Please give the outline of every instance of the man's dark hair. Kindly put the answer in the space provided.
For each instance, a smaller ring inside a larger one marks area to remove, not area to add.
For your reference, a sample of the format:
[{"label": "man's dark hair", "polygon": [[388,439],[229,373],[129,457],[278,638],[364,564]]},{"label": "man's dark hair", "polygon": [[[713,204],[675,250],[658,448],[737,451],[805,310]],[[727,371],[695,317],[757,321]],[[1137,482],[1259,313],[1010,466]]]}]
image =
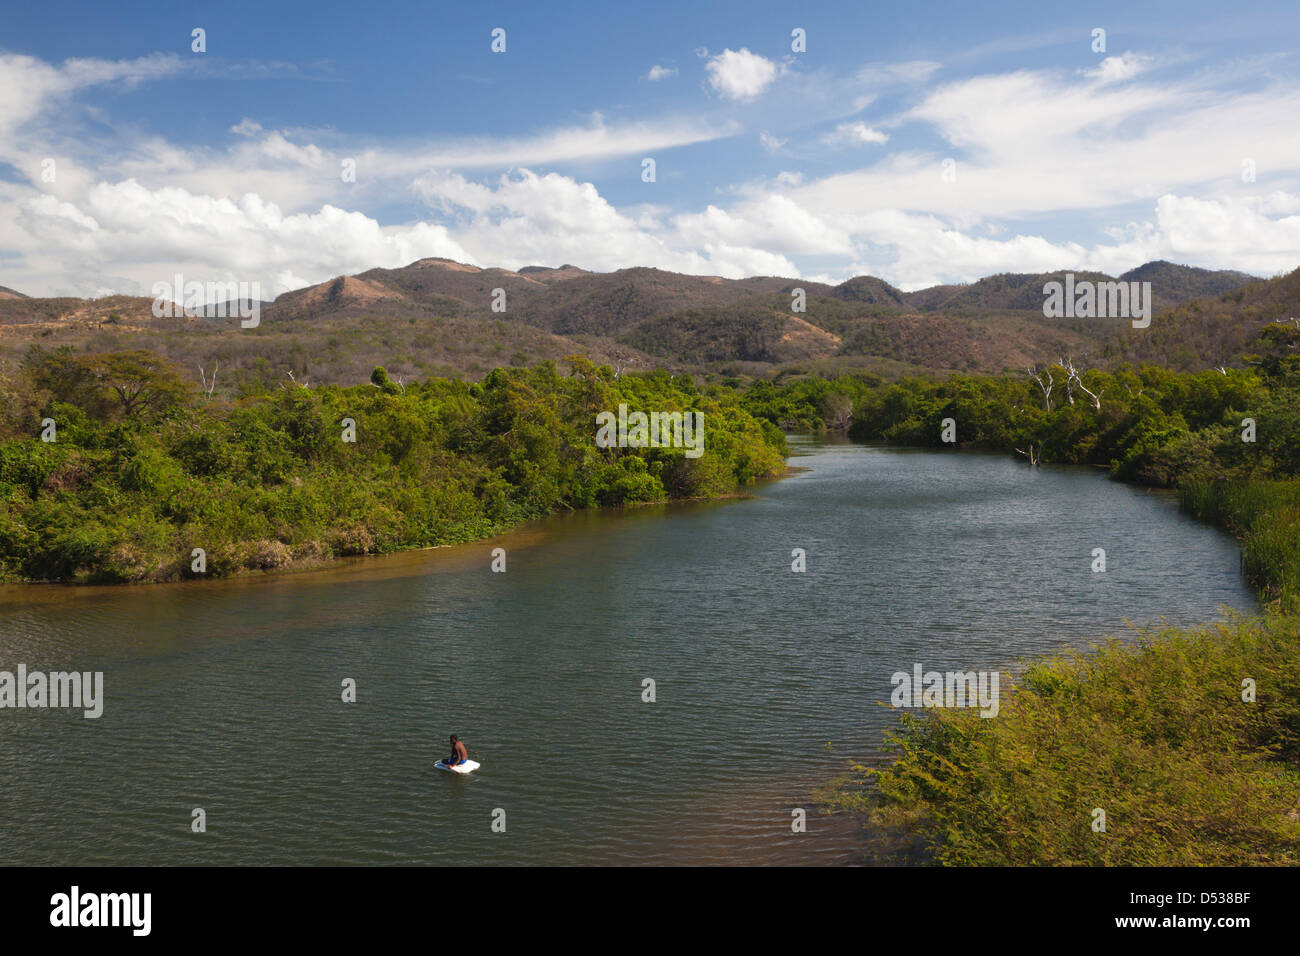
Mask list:
[{"label": "man's dark hair", "polygon": [[457,742],[458,740],[457,736],[453,734],[450,737],[451,742]]}]

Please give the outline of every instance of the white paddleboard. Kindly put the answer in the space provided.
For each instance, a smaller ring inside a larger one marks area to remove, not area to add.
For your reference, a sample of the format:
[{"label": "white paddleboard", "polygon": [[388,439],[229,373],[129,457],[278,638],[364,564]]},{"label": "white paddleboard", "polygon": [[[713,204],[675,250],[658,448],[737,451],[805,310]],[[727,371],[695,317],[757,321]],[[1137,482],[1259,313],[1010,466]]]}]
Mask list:
[{"label": "white paddleboard", "polygon": [[481,764],[472,760],[467,760],[463,763],[452,766],[448,764],[446,758],[440,760],[434,765],[436,769],[444,770],[463,774],[467,774],[479,768]]}]

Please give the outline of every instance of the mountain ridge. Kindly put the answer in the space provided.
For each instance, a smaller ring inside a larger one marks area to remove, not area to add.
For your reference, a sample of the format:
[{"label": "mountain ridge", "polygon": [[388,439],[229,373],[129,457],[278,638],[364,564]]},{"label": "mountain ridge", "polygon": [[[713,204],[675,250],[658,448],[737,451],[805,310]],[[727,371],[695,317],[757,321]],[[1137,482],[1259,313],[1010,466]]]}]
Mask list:
[{"label": "mountain ridge", "polygon": [[[905,292],[875,276],[856,276],[834,285],[778,275],[727,279],[638,266],[601,274],[570,264],[502,269],[429,256],[398,268],[374,268],[284,293],[262,307],[258,328],[240,330],[235,318],[206,318],[212,307],[173,319],[154,319],[148,297],[0,298],[0,349],[14,356],[30,344],[91,349],[154,347],[187,366],[210,354],[238,370],[316,369],[317,380],[346,383],[378,364],[409,378],[432,374],[481,375],[498,365],[561,359],[575,352],[625,367],[663,367],[674,371],[751,376],[869,371],[886,375],[1011,371],[1068,355],[1097,361],[1152,360],[1178,352],[1179,363],[1234,361],[1221,353],[1250,335],[1206,326],[1205,314],[1218,314],[1220,323],[1250,325],[1252,317],[1215,302],[1266,282],[1231,270],[1211,270],[1154,260],[1116,277],[1085,271],[1073,273],[1081,281],[1152,281],[1157,316],[1167,312],[1195,331],[1193,349],[1161,332],[1147,340],[1135,339],[1125,320],[1049,319],[1042,316],[1043,284],[1063,279],[1065,273],[1001,273],[968,283]],[[797,313],[795,291],[802,289],[804,310]]]}]

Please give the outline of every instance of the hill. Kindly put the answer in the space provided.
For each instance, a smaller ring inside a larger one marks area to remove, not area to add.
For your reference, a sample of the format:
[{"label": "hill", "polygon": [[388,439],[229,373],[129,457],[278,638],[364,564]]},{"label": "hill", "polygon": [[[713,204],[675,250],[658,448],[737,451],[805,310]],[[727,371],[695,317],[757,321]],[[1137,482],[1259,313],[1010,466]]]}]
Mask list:
[{"label": "hill", "polygon": [[[512,271],[427,257],[397,269],[376,268],[286,293],[261,306],[259,327],[244,329],[211,306],[173,319],[155,319],[148,297],[112,296],[99,299],[0,297],[0,353],[17,360],[30,344],[88,350],[150,348],[188,368],[221,366],[221,389],[295,376],[333,385],[364,381],[377,364],[408,380],[432,375],[481,377],[494,367],[529,364],[579,353],[619,368],[661,367],[700,374],[766,376],[782,373],[869,370],[891,377],[957,371],[995,373],[1072,355],[1096,362],[1127,359],[1231,362],[1231,345],[1247,343],[1262,322],[1230,298],[1261,283],[1241,273],[1199,269],[1162,262],[1150,262],[1118,278],[1152,282],[1157,305],[1170,302],[1171,320],[1187,333],[1168,333],[1162,317],[1140,338],[1122,321],[1043,318],[1043,285],[1064,274],[1000,274],[966,285],[948,285],[907,293],[874,276],[858,276],[836,285],[778,276],[727,279],[639,267],[598,274],[567,263],[557,268],[535,265]],[[792,312],[794,289],[804,290],[804,312]],[[1077,279],[1110,280],[1099,273],[1078,272]],[[1271,294],[1251,291],[1246,303]]]},{"label": "hill", "polygon": [[1121,330],[1102,353],[1111,361],[1149,362],[1173,369],[1190,371],[1241,364],[1243,353],[1250,349],[1261,329],[1270,323],[1300,316],[1300,268],[1288,274],[1269,279],[1255,280],[1216,297],[1191,300],[1157,315],[1150,328],[1143,330]]},{"label": "hill", "polygon": [[889,284],[877,278],[869,276],[860,276],[848,280],[835,287],[829,293],[830,297],[844,301],[878,305],[904,306],[905,302],[904,294]]},{"label": "hill", "polygon": [[[1003,310],[1031,311],[1042,309],[1044,285],[1049,282],[1064,282],[1066,271],[1049,273],[1025,274],[1013,273],[997,274],[968,285],[939,286],[904,294],[904,300],[909,306],[921,312]],[[1200,297],[1221,295],[1257,279],[1244,273],[1227,270],[1215,271],[1154,260],[1114,278],[1101,272],[1078,270],[1073,272],[1076,281],[1107,282],[1113,280],[1151,282],[1155,311],[1159,312]]]}]

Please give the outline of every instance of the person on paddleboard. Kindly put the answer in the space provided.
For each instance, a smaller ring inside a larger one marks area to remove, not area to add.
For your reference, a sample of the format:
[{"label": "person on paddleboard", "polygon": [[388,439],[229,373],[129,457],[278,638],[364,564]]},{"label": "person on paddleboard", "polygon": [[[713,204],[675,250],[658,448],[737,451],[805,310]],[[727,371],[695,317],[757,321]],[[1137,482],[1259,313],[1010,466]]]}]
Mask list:
[{"label": "person on paddleboard", "polygon": [[454,734],[450,736],[452,748],[451,756],[446,761],[448,766],[454,766],[465,763],[468,758],[468,752],[462,741]]}]

